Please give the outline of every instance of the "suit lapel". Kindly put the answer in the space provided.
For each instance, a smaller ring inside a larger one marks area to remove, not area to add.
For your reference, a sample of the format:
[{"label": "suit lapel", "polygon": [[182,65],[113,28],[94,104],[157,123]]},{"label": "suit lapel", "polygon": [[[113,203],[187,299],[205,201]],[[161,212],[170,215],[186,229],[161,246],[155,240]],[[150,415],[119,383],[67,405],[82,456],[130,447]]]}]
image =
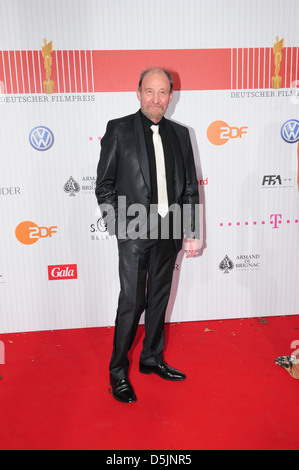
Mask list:
[{"label": "suit lapel", "polygon": [[134,136],[137,152],[137,154],[142,174],[147,187],[151,194],[151,189],[150,174],[149,165],[146,146],[143,127],[139,112],[139,110],[134,116]]},{"label": "suit lapel", "polygon": [[176,199],[178,200],[184,189],[184,168],[182,155],[182,151],[180,146],[179,137],[176,133],[170,121],[166,119],[166,124],[173,151],[174,158],[175,164],[175,189]]}]

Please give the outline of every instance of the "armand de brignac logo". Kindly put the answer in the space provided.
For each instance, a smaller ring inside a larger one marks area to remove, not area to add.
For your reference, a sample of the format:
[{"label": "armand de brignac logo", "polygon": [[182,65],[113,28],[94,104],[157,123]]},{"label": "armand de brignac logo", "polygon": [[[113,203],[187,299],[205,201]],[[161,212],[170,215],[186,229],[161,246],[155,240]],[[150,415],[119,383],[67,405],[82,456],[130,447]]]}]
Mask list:
[{"label": "armand de brignac logo", "polygon": [[219,267],[220,270],[223,271],[224,274],[229,273],[229,271],[233,269],[234,268],[234,264],[230,258],[226,255],[222,261],[220,262]]},{"label": "armand de brignac logo", "polygon": [[75,179],[71,176],[70,177],[63,187],[64,191],[70,195],[68,196],[75,196],[75,193],[77,193],[81,190],[80,186]]}]

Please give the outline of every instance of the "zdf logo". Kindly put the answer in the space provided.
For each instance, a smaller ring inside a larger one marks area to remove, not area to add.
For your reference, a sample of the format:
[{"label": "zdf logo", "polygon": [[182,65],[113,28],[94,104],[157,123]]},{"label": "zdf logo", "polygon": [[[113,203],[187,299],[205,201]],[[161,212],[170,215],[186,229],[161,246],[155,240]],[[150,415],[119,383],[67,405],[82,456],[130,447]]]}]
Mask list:
[{"label": "zdf logo", "polygon": [[248,134],[247,133],[248,126],[244,126],[239,128],[230,126],[224,121],[218,120],[210,124],[207,130],[207,136],[210,142],[215,145],[221,145],[225,144],[228,140],[232,139],[241,138],[244,134]]},{"label": "zdf logo", "polygon": [[37,226],[34,222],[28,221],[24,221],[19,224],[16,228],[15,233],[17,240],[23,244],[27,245],[31,245],[37,242],[41,238],[45,238],[49,237],[51,238],[54,233],[57,233],[57,226],[45,227],[41,227]]}]

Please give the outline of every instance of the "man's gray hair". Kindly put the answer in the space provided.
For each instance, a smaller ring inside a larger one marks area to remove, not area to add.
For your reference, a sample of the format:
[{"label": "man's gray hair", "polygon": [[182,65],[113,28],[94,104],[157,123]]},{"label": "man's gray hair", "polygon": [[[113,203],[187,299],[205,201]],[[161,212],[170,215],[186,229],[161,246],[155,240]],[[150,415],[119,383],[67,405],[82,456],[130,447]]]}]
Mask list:
[{"label": "man's gray hair", "polygon": [[150,72],[164,73],[167,77],[169,79],[170,85],[170,93],[172,93],[173,89],[173,78],[171,72],[165,69],[158,67],[153,67],[142,71],[139,82],[138,86],[138,90],[141,91],[142,82],[146,74]]}]

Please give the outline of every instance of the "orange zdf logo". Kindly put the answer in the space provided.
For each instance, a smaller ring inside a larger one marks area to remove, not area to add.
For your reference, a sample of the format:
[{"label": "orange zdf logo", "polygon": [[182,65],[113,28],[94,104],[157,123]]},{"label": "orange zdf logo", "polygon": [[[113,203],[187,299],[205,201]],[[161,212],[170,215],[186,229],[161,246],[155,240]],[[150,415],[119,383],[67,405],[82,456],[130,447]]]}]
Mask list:
[{"label": "orange zdf logo", "polygon": [[236,127],[230,126],[224,121],[218,120],[211,123],[207,130],[207,136],[210,142],[215,145],[222,145],[226,143],[230,139],[242,138],[244,134],[247,134],[247,126],[240,127]]},{"label": "orange zdf logo", "polygon": [[45,227],[40,227],[33,222],[29,221],[24,221],[19,224],[16,229],[15,233],[17,240],[23,244],[27,245],[31,245],[37,242],[41,238],[46,238],[50,237],[51,238],[53,234],[57,233],[57,226]]}]

